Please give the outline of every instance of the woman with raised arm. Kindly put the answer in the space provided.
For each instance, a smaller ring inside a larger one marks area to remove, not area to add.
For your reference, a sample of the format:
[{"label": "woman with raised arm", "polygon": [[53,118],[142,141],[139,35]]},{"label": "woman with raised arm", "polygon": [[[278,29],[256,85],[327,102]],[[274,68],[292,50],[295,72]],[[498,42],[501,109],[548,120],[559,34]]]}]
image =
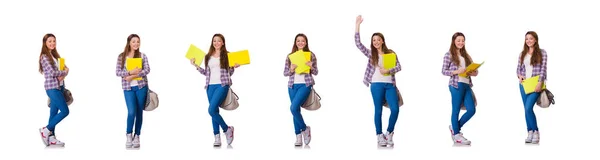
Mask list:
[{"label": "woman with raised arm", "polygon": [[[398,118],[399,110],[399,103],[398,90],[396,84],[395,74],[401,70],[401,66],[396,55],[396,63],[395,67],[389,69],[383,68],[383,58],[385,54],[394,54],[392,50],[387,48],[383,34],[377,33],[372,34],[370,48],[365,47],[362,43],[360,37],[360,25],[363,21],[362,16],[358,16],[356,20],[355,43],[358,48],[367,58],[367,65],[364,76],[363,82],[366,86],[370,86],[372,96],[374,105],[375,113],[374,117],[377,139],[380,146],[394,145],[393,138],[395,125]],[[382,110],[384,102],[389,103],[390,113],[389,121],[386,134],[382,132]]]}]

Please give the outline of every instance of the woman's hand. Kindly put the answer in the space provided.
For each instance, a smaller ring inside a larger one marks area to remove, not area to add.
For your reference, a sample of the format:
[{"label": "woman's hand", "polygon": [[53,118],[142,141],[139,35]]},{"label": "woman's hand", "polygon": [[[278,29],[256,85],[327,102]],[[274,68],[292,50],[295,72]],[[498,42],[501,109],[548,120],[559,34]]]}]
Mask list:
[{"label": "woman's hand", "polygon": [[310,68],[314,67],[312,66],[313,62],[309,61],[304,64],[308,65]]},{"label": "woman's hand", "polygon": [[465,72],[465,68],[461,67],[461,68],[456,69],[458,70],[453,71],[454,74],[461,74]]},{"label": "woman's hand", "polygon": [[535,92],[541,92],[542,90],[542,82],[538,82],[537,86],[536,84]]},{"label": "woman's hand", "polygon": [[472,76],[477,76],[478,74],[478,70],[475,70],[467,73],[469,74],[467,75]]}]

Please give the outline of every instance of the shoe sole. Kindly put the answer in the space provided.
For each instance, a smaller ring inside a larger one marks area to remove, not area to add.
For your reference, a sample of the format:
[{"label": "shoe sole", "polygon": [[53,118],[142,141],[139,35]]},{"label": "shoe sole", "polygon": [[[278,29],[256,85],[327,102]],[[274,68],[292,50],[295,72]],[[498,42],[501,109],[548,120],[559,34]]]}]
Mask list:
[{"label": "shoe sole", "polygon": [[45,145],[45,146],[49,146],[49,144],[47,140],[45,139],[44,138],[43,132],[41,128],[39,129],[38,129],[43,142]]}]

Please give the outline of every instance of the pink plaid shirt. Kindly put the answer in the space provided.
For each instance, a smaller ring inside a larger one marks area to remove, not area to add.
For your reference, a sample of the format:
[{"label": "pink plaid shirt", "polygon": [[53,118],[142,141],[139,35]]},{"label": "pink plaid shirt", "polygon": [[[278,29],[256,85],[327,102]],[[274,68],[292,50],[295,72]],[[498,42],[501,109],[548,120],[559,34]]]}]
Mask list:
[{"label": "pink plaid shirt", "polygon": [[58,68],[58,64],[52,65],[51,65],[49,61],[53,60],[52,58],[48,58],[46,55],[42,55],[40,60],[42,67],[44,78],[45,78],[44,85],[45,90],[56,89],[60,89],[60,83],[58,79],[58,77],[67,75],[67,72],[63,70],[64,71],[60,71]]},{"label": "pink plaid shirt", "polygon": [[[545,50],[543,49],[541,49],[542,57],[542,63],[533,65],[532,76],[535,76],[540,75],[539,82],[543,82],[546,80],[547,76],[547,54]],[[526,73],[525,64],[521,64],[522,62],[520,58],[519,56],[517,70],[517,75],[521,76],[526,77],[525,75]]]},{"label": "pink plaid shirt", "polygon": [[[449,85],[455,87],[453,88],[458,88],[458,81],[459,75],[453,75],[452,72],[458,69],[460,64],[456,64],[451,61],[451,56],[450,52],[446,52],[445,56],[444,57],[442,70],[442,74],[446,76],[450,76],[449,83]],[[470,87],[474,87],[473,86],[472,80],[470,76],[468,76]]]},{"label": "pink plaid shirt", "polygon": [[[317,59],[314,53],[312,51],[311,54],[311,59],[312,65],[310,70],[310,74],[308,74],[304,73],[299,75],[304,75],[306,86],[314,85],[315,83],[313,76],[318,74]],[[289,78],[288,83],[288,87],[291,89],[294,83],[294,77],[295,72],[294,70],[290,70],[290,66],[291,62],[288,55],[286,59],[284,70],[284,76],[288,76]],[[289,55],[293,53],[288,54]]]},{"label": "pink plaid shirt", "polygon": [[[367,63],[367,67],[364,74],[363,83],[368,87],[371,82],[373,75],[375,72],[376,67],[373,65],[368,61]],[[360,33],[356,32],[354,38],[355,36],[355,43],[359,50],[369,59],[371,56],[372,52],[362,44],[360,37]],[[393,68],[389,69],[391,75],[393,85],[396,86],[395,72],[396,73],[400,71],[401,71],[401,66],[398,60],[398,56],[396,56],[396,66]]]},{"label": "pink plaid shirt", "polygon": [[[127,67],[123,65],[125,64],[120,64],[122,59],[121,60],[121,56],[118,56],[116,68],[116,76],[121,77],[122,89],[125,90],[131,90],[131,87],[130,82],[126,81],[125,78],[126,77],[130,75],[126,68]],[[137,80],[138,84],[138,88],[142,88],[147,85],[148,80],[147,76],[150,72],[150,65],[149,65],[147,56],[143,53],[141,53],[142,55],[142,69],[138,76],[142,77],[142,80]]]}]

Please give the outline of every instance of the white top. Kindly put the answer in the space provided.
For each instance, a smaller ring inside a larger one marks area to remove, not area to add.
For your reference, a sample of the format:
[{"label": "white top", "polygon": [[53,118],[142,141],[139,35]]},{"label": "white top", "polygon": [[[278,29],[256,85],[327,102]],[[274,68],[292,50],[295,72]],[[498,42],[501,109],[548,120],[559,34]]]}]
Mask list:
[{"label": "white top", "polygon": [[[53,61],[54,59],[54,64],[59,67],[57,67],[57,68],[61,69],[59,68],[60,66],[60,65],[58,61],[58,59],[54,58]],[[64,84],[64,80],[59,82],[59,86],[63,86]]]},{"label": "white top", "polygon": [[219,58],[211,57],[208,63],[208,67],[210,70],[210,79],[209,84],[221,84],[220,76],[221,72],[220,71],[220,56]]},{"label": "white top", "polygon": [[375,67],[375,73],[373,74],[371,82],[379,82],[388,83],[392,83],[392,79],[391,75],[386,76],[382,74],[381,73],[379,68],[380,67],[383,67],[383,56],[380,55],[379,58],[378,63],[378,67]]},{"label": "white top", "polygon": [[[138,85],[138,81],[136,80],[131,80],[129,83],[131,87],[139,86]],[[125,60],[125,66],[127,66],[127,62]]]},{"label": "white top", "polygon": [[298,74],[294,74],[294,84],[305,84],[306,82],[305,83],[305,78],[306,74],[301,74],[303,75]]},{"label": "white top", "polygon": [[[464,77],[460,76],[458,76],[458,82],[467,83],[465,84],[470,84],[469,78]],[[465,68],[466,68],[466,63],[464,57],[463,57],[460,55],[458,55],[460,60],[460,67]]]},{"label": "white top", "polygon": [[524,58],[523,63],[525,66],[525,70],[526,70],[525,75],[526,77],[524,78],[528,78],[532,77],[533,71],[533,65],[531,65],[531,54],[526,54],[526,56]]}]

